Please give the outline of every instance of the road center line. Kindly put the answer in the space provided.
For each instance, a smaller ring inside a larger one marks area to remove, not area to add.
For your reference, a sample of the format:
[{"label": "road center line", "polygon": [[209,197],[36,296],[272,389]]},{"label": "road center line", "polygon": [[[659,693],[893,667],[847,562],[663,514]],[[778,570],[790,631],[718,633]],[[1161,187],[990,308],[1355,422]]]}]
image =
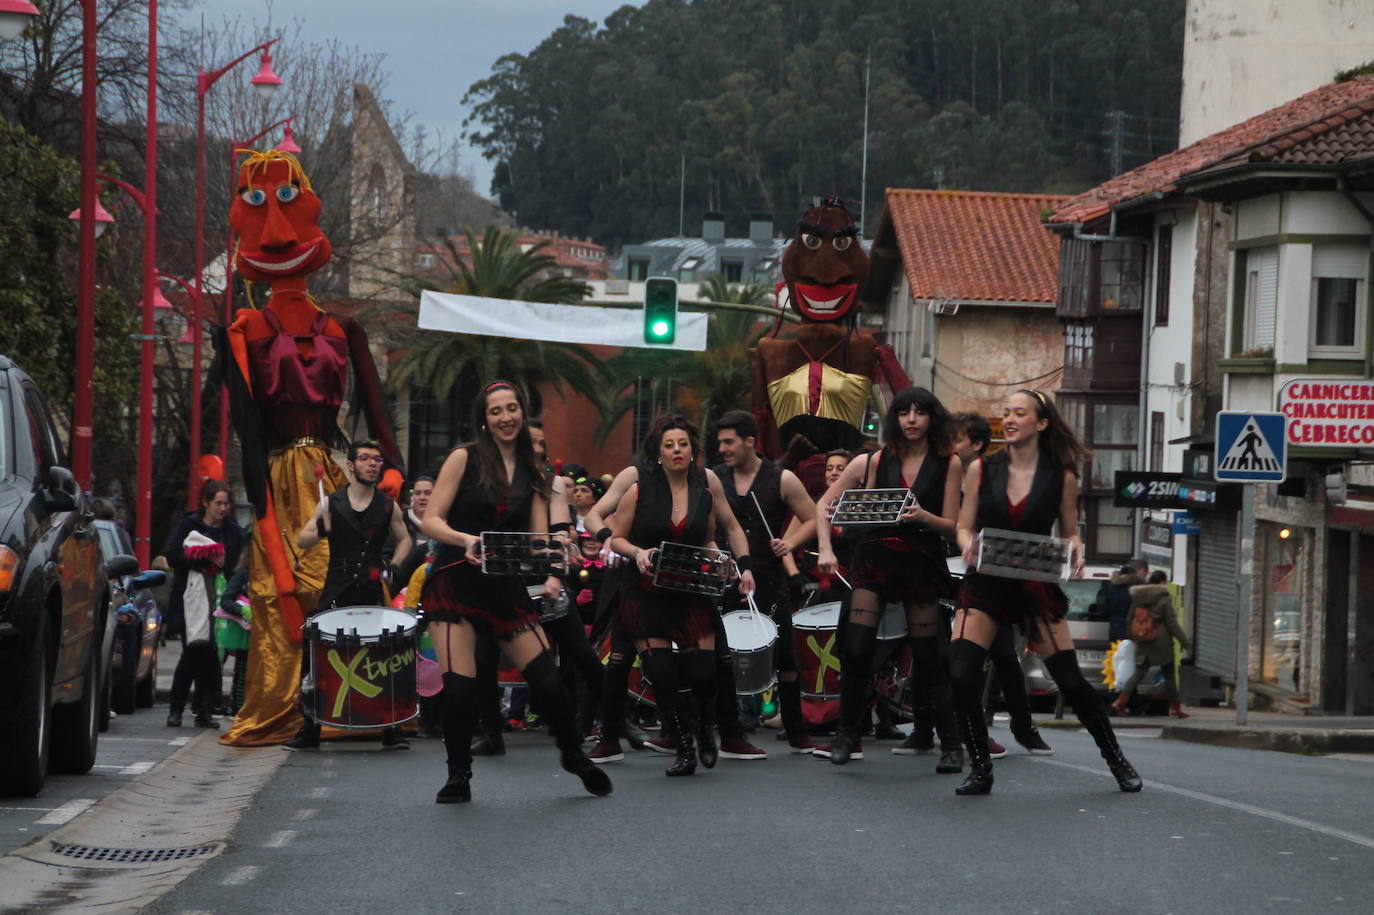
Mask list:
[{"label": "road center line", "polygon": [[[1292,816],[1265,808],[1147,779],[1145,790],[1161,790],[1184,797],[1264,818],[1331,837],[1341,839],[1374,850],[1374,838],[1332,827],[1309,820]],[[1040,757],[1031,757],[1034,763],[1058,766],[1109,778],[1110,774],[1099,769]]]},{"label": "road center line", "polygon": [[309,796],[314,799],[323,799],[329,797],[332,792],[332,788],[326,786],[322,786],[311,789]]},{"label": "road center line", "polygon": [[249,865],[236,868],[228,874],[220,881],[220,885],[225,886],[235,886],[244,884],[254,879],[260,869],[258,866]]},{"label": "road center line", "polygon": [[297,821],[305,821],[311,819],[318,813],[318,809],[314,808],[303,808],[297,810],[292,818]]},{"label": "road center line", "polygon": [[36,825],[61,825],[67,823],[94,804],[96,799],[76,798],[65,803],[56,808],[52,809],[49,813],[35,821]]},{"label": "road center line", "polygon": [[285,846],[293,840],[297,833],[293,830],[283,830],[275,833],[264,843],[263,847],[272,848],[280,848]]},{"label": "road center line", "polygon": [[127,765],[120,770],[119,774],[124,775],[135,776],[143,774],[149,771],[157,763],[149,761],[141,761]]}]

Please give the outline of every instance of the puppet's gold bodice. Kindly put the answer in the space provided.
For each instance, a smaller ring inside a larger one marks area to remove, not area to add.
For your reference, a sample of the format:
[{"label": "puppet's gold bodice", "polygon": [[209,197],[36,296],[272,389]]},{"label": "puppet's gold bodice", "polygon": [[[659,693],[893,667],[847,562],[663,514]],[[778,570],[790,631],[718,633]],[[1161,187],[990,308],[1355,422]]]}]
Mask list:
[{"label": "puppet's gold bodice", "polygon": [[[794,417],[805,414],[839,420],[858,428],[862,427],[865,409],[873,383],[866,375],[845,372],[828,364],[817,362],[803,365],[787,375],[768,383],[768,398],[777,426],[781,427]],[[814,398],[812,392],[813,372],[817,372],[819,384],[818,398]]]}]

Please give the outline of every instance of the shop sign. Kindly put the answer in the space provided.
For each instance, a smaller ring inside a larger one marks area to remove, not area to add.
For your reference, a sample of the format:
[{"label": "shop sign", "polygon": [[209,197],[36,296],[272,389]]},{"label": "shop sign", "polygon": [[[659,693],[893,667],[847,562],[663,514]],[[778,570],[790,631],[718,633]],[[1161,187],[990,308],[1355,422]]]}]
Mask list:
[{"label": "shop sign", "polygon": [[1202,532],[1202,516],[1189,512],[1179,512],[1172,517],[1172,533],[1176,535],[1195,536],[1200,536]]},{"label": "shop sign", "polygon": [[1179,483],[1178,496],[1178,507],[1188,509],[1233,509],[1239,505],[1238,486],[1218,483],[1211,481],[1185,478]]},{"label": "shop sign", "polygon": [[1326,448],[1374,447],[1374,379],[1335,381],[1329,378],[1300,378],[1291,380],[1282,386],[1279,393],[1279,410],[1284,414],[1287,441],[1294,446]]},{"label": "shop sign", "polygon": [[1116,471],[1114,478],[1114,505],[1118,507],[1139,508],[1181,508],[1178,495],[1182,475],[1178,473]]},{"label": "shop sign", "polygon": [[1168,519],[1163,520],[1152,518],[1147,520],[1144,526],[1144,543],[1165,548],[1172,548],[1173,530]]}]

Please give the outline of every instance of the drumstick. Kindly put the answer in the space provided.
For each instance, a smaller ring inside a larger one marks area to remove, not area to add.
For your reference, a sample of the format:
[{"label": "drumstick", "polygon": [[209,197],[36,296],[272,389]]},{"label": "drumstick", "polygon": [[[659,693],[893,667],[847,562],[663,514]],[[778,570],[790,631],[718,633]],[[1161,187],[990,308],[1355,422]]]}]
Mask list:
[{"label": "drumstick", "polygon": [[750,495],[753,500],[770,542],[775,539],[759,502],[755,493],[751,489]]},{"label": "drumstick", "polygon": [[313,468],[313,472],[317,482],[320,503],[326,500],[323,484],[324,469],[322,465],[316,464]]}]

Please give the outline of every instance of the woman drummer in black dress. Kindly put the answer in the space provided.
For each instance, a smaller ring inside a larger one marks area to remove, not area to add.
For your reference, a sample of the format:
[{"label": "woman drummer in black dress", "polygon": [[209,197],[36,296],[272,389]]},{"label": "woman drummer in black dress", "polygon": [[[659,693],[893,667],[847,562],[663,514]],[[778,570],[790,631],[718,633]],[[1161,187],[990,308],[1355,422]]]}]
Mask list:
[{"label": "woman drummer in black dress", "polygon": [[[479,550],[480,532],[496,530],[548,533],[550,484],[535,454],[525,419],[527,414],[524,393],[508,382],[497,381],[484,388],[474,403],[473,426],[479,429],[474,444],[454,450],[443,464],[422,524],[422,531],[439,544],[422,596],[423,611],[443,673],[443,726],[449,777],[435,799],[439,804],[470,801],[471,756],[470,746],[475,714],[475,641],[479,631],[494,638],[514,665],[520,668],[555,736],[563,768],[579,777],[590,794],[605,795],[612,791],[611,780],[582,754],[573,703],[564,685],[524,583],[520,578],[483,575]],[[562,582],[552,574],[544,582],[545,597],[557,597]]]},{"label": "woman drummer in black dress", "polygon": [[[990,794],[993,781],[981,695],[987,650],[1002,625],[1020,624],[1059,689],[1095,742],[1123,792],[1141,791],[1142,781],[1120,750],[1103,703],[1080,672],[1066,617],[1069,604],[1063,590],[1055,583],[999,577],[972,571],[963,579],[949,652],[957,718],[970,758],[970,774],[955,793],[962,795]],[[1060,535],[1068,538],[1074,576],[1082,575],[1083,547],[1077,531],[1078,464],[1087,454],[1049,398],[1039,390],[1023,389],[1012,394],[1003,413],[1004,450],[974,461],[966,471],[957,535],[966,562],[972,570],[978,551],[977,533],[985,528],[1049,535],[1058,521]]]},{"label": "woman drummer in black dress", "polygon": [[[714,600],[706,595],[656,588],[652,583],[657,546],[663,541],[715,548],[716,530],[728,530],[729,545],[740,572],[739,591],[747,595],[754,590],[747,539],[731,513],[723,490],[710,472],[696,464],[701,447],[695,426],[682,417],[668,417],[658,421],[651,436],[658,443],[656,461],[640,465],[638,480],[626,493],[615,510],[610,547],[618,554],[634,561],[641,578],[621,593],[618,624],[643,658],[644,672],[653,684],[661,720],[677,734],[675,760],[665,773],[669,776],[694,775],[698,758],[704,767],[713,768],[718,758],[711,720],[716,691]],[[682,703],[677,690],[685,682],[695,702]],[[680,648],[676,659],[671,645],[674,641]],[[694,733],[701,747],[694,749]]]},{"label": "woman drummer in black dress", "polygon": [[[949,448],[948,412],[928,389],[910,386],[897,394],[888,409],[883,426],[883,449],[852,460],[818,502],[818,511],[828,511],[844,491],[852,489],[910,489],[917,499],[896,525],[860,528],[850,569],[852,585],[841,660],[841,713],[828,755],[836,766],[862,756],[859,739],[860,720],[867,703],[878,628],[888,601],[903,602],[913,657],[913,675],[934,707],[942,753],[935,771],[954,774],[962,770],[962,756],[943,657],[947,634],[938,601],[953,595],[953,583],[947,568],[945,542],[954,538],[963,466]],[[825,575],[838,568],[829,525],[818,525],[819,569]]]}]

